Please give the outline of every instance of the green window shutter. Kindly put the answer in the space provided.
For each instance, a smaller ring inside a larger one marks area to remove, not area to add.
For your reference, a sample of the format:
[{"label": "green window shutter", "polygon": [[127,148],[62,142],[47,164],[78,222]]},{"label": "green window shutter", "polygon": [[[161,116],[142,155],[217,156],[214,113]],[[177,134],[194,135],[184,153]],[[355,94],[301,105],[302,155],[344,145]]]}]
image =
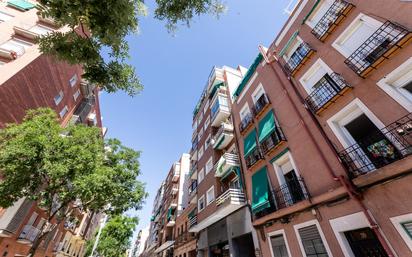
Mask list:
[{"label": "green window shutter", "polygon": [[299,32],[300,31],[296,30],[289,39],[285,45],[279,53],[279,57],[283,56],[294,41],[296,38]]},{"label": "green window shutter", "polygon": [[188,215],[189,219],[195,216],[196,214],[196,209],[193,209]]},{"label": "green window shutter", "polygon": [[253,151],[256,147],[256,131],[254,130],[251,132],[250,132],[244,140],[244,156],[246,156]]},{"label": "green window shutter", "polygon": [[25,11],[29,10],[35,7],[35,5],[27,1],[23,0],[10,0],[6,3],[9,5],[15,8],[20,10]]},{"label": "green window shutter", "polygon": [[252,177],[252,212],[255,213],[259,212],[269,207],[270,208],[268,187],[269,187],[267,175],[267,171],[266,167],[265,167],[255,173]]},{"label": "green window shutter", "polygon": [[172,210],[171,206],[168,210],[167,217],[167,218],[169,221],[172,215]]},{"label": "green window shutter", "polygon": [[322,0],[316,0],[315,4],[313,6],[306,16],[304,18],[302,22],[303,25],[309,17],[310,17],[313,12],[317,7],[321,1]]},{"label": "green window shutter", "polygon": [[266,115],[259,123],[259,142],[261,142],[269,136],[271,132],[273,132],[275,128],[275,122],[274,115],[272,111],[271,111],[266,114]]}]

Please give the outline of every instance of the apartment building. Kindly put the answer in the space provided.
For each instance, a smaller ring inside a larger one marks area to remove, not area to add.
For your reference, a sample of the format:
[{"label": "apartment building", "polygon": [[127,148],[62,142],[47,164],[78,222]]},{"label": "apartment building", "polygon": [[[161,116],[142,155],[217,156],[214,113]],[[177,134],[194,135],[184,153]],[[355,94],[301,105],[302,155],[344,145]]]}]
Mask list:
[{"label": "apartment building", "polygon": [[300,0],[294,9],[285,25],[268,49],[259,46],[259,53],[233,95],[232,117],[244,174],[247,198],[251,206],[253,225],[257,232],[261,256],[284,257],[321,257],[412,256],[412,203],[408,197],[412,192],[410,172],[412,168],[411,150],[412,138],[412,72],[411,19],[412,5],[410,1],[387,0],[383,1]]},{"label": "apartment building", "polygon": [[129,254],[126,255],[129,257],[140,257],[143,252],[146,246],[147,241],[149,236],[149,229],[150,227],[148,226],[138,232],[138,234],[133,246],[132,247]]},{"label": "apartment building", "polygon": [[[38,17],[36,7],[36,1],[16,0],[0,1],[0,128],[4,128],[7,123],[21,122],[27,110],[42,107],[49,107],[55,110],[58,115],[63,126],[71,122],[76,123],[83,123],[102,128],[103,136],[106,130],[102,126],[97,88],[93,85],[82,79],[82,70],[80,66],[73,66],[41,54],[35,42],[36,37],[43,35],[56,30],[64,30],[57,27],[52,20]],[[10,208],[0,210],[0,255],[5,256],[26,256],[32,243],[39,233],[39,229],[46,223],[46,217],[44,211],[33,202],[21,198]],[[62,224],[44,241],[40,247],[38,256],[55,256],[61,248],[59,243],[69,232],[75,237],[85,232],[81,221],[90,214],[80,212],[76,224]],[[75,245],[76,252],[70,252],[71,256],[82,256],[83,243]],[[93,223],[88,228],[94,228]],[[91,229],[87,230],[91,233]]]},{"label": "apartment building", "polygon": [[[143,255],[146,256],[173,257],[176,229],[176,218],[186,209],[188,200],[183,188],[188,188],[188,179],[190,168],[190,155],[185,153],[181,156],[179,160],[172,165],[164,182],[163,189],[163,196],[159,206],[156,211],[156,214],[152,217],[153,227],[157,230],[156,239],[154,241],[155,248],[152,255]],[[150,234],[153,236],[154,234],[151,230]]]},{"label": "apartment building", "polygon": [[189,200],[193,204],[197,204],[197,209],[188,213],[189,223],[189,232],[198,234],[197,251],[199,256],[254,256],[255,250],[253,237],[257,238],[250,223],[250,213],[246,203],[246,199],[243,190],[243,185],[237,147],[234,138],[233,123],[231,115],[231,95],[246,73],[246,69],[240,66],[236,69],[225,66],[221,68],[214,67],[209,76],[206,85],[194,112],[193,125],[192,147],[191,154],[192,167],[190,175],[191,183]]},{"label": "apartment building", "polygon": [[[189,215],[195,211],[196,205],[194,204],[189,204],[187,208],[178,216],[176,218],[175,232],[174,239],[175,237],[174,247],[174,251],[173,256],[178,257],[196,257],[197,255],[196,249],[197,245],[197,238],[196,233],[189,232]],[[182,190],[188,191],[187,187]]]}]

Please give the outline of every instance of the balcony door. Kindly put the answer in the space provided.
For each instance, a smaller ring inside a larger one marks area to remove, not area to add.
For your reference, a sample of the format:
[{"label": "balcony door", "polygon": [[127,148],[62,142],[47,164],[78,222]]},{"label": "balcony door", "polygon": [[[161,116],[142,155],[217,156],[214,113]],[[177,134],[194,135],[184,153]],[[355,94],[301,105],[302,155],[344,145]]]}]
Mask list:
[{"label": "balcony door", "polygon": [[[368,158],[370,162],[367,166],[373,165],[375,168],[379,168],[388,164],[396,160],[400,157],[398,150],[396,148],[388,138],[377,127],[365,114],[362,114],[344,126],[357,145],[353,147],[350,151],[363,151],[356,154],[359,155],[364,155]],[[365,165],[368,160],[363,160],[363,158],[359,158],[362,163],[361,165]]]},{"label": "balcony door", "polygon": [[389,257],[380,243],[376,236],[370,228],[363,228],[361,229],[344,232],[346,238],[355,257],[371,257],[369,256],[378,257]]}]

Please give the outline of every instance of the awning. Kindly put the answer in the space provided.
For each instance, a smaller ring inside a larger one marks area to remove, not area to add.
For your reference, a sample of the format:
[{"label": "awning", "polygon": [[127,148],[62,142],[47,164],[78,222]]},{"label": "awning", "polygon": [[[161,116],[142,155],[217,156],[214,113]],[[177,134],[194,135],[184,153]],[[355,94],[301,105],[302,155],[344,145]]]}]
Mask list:
[{"label": "awning", "polygon": [[266,115],[259,123],[259,142],[261,142],[268,137],[275,128],[275,121],[274,116],[272,111],[271,111],[266,114]]},{"label": "awning", "polygon": [[209,98],[213,98],[213,97],[215,93],[220,87],[224,85],[224,83],[222,82],[219,83],[213,86],[209,95]]},{"label": "awning", "polygon": [[161,245],[158,249],[156,249],[154,253],[159,253],[165,250],[166,250],[172,246],[173,246],[174,242],[175,241],[167,241]]},{"label": "awning", "polygon": [[317,0],[314,4],[310,11],[308,13],[304,18],[302,21],[302,24],[304,24],[309,17],[310,17],[313,12],[317,7],[321,1],[322,0]]},{"label": "awning", "polygon": [[234,98],[237,98],[241,93],[244,87],[245,87],[249,80],[252,76],[263,58],[263,56],[259,53],[258,55],[251,66],[249,68],[244,77],[237,88],[236,89],[233,95]]},{"label": "awning", "polygon": [[279,53],[279,57],[283,56],[294,41],[296,38],[299,32],[300,31],[296,30],[289,39],[285,45]]},{"label": "awning", "polygon": [[151,216],[151,219],[149,220],[154,221],[155,220],[155,216]]},{"label": "awning", "polygon": [[244,140],[244,156],[246,156],[253,151],[256,147],[256,130],[252,130],[252,132],[250,132]]},{"label": "awning", "polygon": [[35,7],[35,5],[27,1],[23,0],[10,0],[6,3],[9,5],[20,10],[25,11],[29,10]]},{"label": "awning", "polygon": [[252,177],[252,212],[255,213],[259,212],[269,207],[270,207],[269,198],[268,185],[267,171],[266,167],[265,167],[255,173]]},{"label": "awning", "polygon": [[221,177],[224,173],[224,169],[223,169],[226,162],[226,160],[223,155],[222,155],[218,161],[216,170],[215,175],[215,177]]},{"label": "awning", "polygon": [[173,211],[171,207],[168,209],[167,216],[167,220],[171,220],[170,219],[172,215],[172,211]]}]

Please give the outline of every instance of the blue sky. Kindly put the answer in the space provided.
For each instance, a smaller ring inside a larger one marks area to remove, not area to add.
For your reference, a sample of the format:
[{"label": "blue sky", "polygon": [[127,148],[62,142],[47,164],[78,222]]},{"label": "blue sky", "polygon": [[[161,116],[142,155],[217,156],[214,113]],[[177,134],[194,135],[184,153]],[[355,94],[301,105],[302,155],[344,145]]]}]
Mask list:
[{"label": "blue sky", "polygon": [[145,87],[141,95],[132,98],[122,93],[110,94],[101,93],[101,105],[104,125],[109,128],[108,137],[118,138],[126,145],[142,152],[140,160],[142,174],[139,179],[146,183],[146,188],[150,195],[143,209],[137,213],[140,219],[138,229],[148,226],[151,213],[154,195],[160,183],[165,177],[172,163],[177,160],[182,153],[189,151],[192,132],[192,113],[212,67],[226,65],[234,67],[238,65],[249,66],[258,53],[257,44],[269,45],[287,18],[287,14],[283,11],[290,0],[229,0],[225,2],[228,7],[227,12],[218,19],[207,15],[195,18],[190,28],[181,25],[175,36],[168,33],[163,23],[152,18],[153,6],[149,6],[149,16],[140,19],[140,33],[129,37],[131,64],[135,66],[138,74]]}]

